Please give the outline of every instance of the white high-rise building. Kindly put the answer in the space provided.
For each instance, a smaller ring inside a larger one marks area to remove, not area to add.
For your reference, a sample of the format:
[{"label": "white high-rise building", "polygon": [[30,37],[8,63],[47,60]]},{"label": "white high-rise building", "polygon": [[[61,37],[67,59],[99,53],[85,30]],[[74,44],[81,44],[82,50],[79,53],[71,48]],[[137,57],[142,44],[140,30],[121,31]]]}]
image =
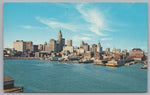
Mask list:
[{"label": "white high-rise building", "polygon": [[18,51],[25,52],[26,50],[26,42],[25,42],[22,40],[18,40],[15,42],[13,42],[13,49]]},{"label": "white high-rise building", "polygon": [[97,52],[102,53],[102,48],[99,40],[97,47]]}]

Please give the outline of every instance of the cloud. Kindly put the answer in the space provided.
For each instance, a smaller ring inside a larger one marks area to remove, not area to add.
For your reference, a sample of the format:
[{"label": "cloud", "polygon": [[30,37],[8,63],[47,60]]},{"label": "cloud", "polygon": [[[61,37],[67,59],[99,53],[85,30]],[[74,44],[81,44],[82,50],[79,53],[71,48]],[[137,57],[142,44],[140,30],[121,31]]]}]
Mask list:
[{"label": "cloud", "polygon": [[84,34],[82,35],[93,37],[95,35],[91,34]]},{"label": "cloud", "polygon": [[21,25],[20,27],[24,28],[25,29],[48,29],[48,27],[40,27],[27,25]]},{"label": "cloud", "polygon": [[81,27],[79,27],[76,25],[74,25],[70,23],[65,23],[56,21],[56,19],[48,18],[50,19],[45,19],[38,17],[36,17],[37,20],[42,23],[46,25],[51,28],[61,28],[62,27],[64,29],[71,30],[69,31],[77,32],[77,30]]},{"label": "cloud", "polygon": [[29,26],[19,26],[26,29],[31,29],[33,27]]},{"label": "cloud", "polygon": [[91,38],[87,37],[85,37],[73,36],[73,40],[79,40],[77,41],[86,40],[91,40]]},{"label": "cloud", "polygon": [[111,38],[101,38],[102,41],[111,40],[113,39]]},{"label": "cloud", "polygon": [[108,36],[108,34],[104,33],[104,31],[108,31],[112,32],[115,31],[115,30],[108,28],[108,24],[106,18],[104,17],[106,17],[103,12],[95,8],[92,8],[92,9],[87,6],[84,6],[88,4],[78,4],[76,7],[76,8],[81,15],[84,20],[90,24],[89,29],[90,31],[95,33],[96,34],[100,36]]},{"label": "cloud", "polygon": [[91,40],[91,38],[87,37],[82,37],[79,39],[84,40]]}]

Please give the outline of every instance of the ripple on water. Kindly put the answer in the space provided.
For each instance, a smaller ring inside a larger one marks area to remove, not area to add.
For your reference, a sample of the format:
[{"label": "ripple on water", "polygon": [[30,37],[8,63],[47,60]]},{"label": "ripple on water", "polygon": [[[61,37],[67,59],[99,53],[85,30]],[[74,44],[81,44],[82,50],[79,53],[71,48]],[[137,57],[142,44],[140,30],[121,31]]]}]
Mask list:
[{"label": "ripple on water", "polygon": [[36,59],[32,60],[28,60],[22,59],[24,60],[4,60],[4,75],[8,75],[15,79],[15,86],[23,86],[24,88],[24,92],[145,92],[147,89],[147,71],[139,68],[143,65],[141,64],[137,64],[128,66],[124,66],[117,68],[112,68],[104,66],[96,66],[92,64],[86,64],[66,63],[61,63],[56,61],[54,62],[36,60]]}]

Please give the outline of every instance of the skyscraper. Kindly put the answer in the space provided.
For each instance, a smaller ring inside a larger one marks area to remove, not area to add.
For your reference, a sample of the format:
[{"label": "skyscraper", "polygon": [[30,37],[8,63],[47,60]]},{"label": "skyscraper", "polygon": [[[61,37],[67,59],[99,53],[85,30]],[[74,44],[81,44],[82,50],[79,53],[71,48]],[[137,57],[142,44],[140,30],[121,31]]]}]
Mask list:
[{"label": "skyscraper", "polygon": [[97,52],[102,53],[102,48],[99,40],[97,47]]},{"label": "skyscraper", "polygon": [[56,50],[57,48],[57,52],[61,52],[63,49],[64,44],[65,46],[65,40],[66,39],[62,38],[62,34],[61,29],[58,34],[58,39],[56,43],[57,43]]},{"label": "skyscraper", "polygon": [[33,45],[33,50],[34,52],[38,52],[38,45]]},{"label": "skyscraper", "polygon": [[58,34],[58,41],[57,39],[58,43],[61,43],[62,39],[62,36],[61,29]]},{"label": "skyscraper", "polygon": [[67,46],[72,46],[72,40],[67,40]]},{"label": "skyscraper", "polygon": [[53,39],[50,40],[46,46],[46,43],[44,44],[46,48],[45,47],[45,51],[50,52],[54,51],[55,52],[61,52],[63,49],[64,44],[65,46],[65,40],[66,39],[62,38],[62,34],[61,29],[58,34],[58,37],[57,41]]},{"label": "skyscraper", "polygon": [[26,44],[26,51],[33,51],[33,42],[31,41],[24,41]]},{"label": "skyscraper", "polygon": [[83,48],[84,42],[82,40],[80,43],[80,47]]},{"label": "skyscraper", "polygon": [[113,48],[112,52],[115,53],[116,53],[116,48]]},{"label": "skyscraper", "polygon": [[56,46],[57,48],[56,41],[53,39],[51,39],[47,45],[46,48],[47,53],[48,52],[52,52],[52,51],[56,52],[57,50]]},{"label": "skyscraper", "polygon": [[86,42],[83,46],[83,49],[86,51],[84,52],[89,51],[89,46]]},{"label": "skyscraper", "polygon": [[13,46],[14,50],[21,51],[21,52],[25,52],[26,50],[26,43],[22,40],[16,40],[16,42],[13,42]]},{"label": "skyscraper", "polygon": [[92,53],[96,53],[97,51],[97,45],[95,44],[91,45],[90,46],[90,50]]},{"label": "skyscraper", "polygon": [[38,50],[41,51],[43,50],[43,45],[41,44],[38,45]]},{"label": "skyscraper", "polygon": [[43,46],[43,51],[45,51],[46,50],[47,42],[45,42]]},{"label": "skyscraper", "polygon": [[106,48],[105,53],[108,54],[110,53],[110,48]]}]

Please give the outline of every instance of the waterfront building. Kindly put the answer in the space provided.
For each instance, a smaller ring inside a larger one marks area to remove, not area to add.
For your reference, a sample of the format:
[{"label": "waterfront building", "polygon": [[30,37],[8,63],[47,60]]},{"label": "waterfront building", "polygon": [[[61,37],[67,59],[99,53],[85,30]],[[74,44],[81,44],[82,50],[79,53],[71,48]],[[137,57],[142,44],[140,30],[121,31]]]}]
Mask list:
[{"label": "waterfront building", "polygon": [[45,42],[43,46],[43,51],[45,51],[46,50],[47,42]]},{"label": "waterfront building", "polygon": [[13,49],[21,52],[25,52],[26,50],[26,43],[22,40],[16,40],[16,42],[13,42]]},{"label": "waterfront building", "polygon": [[39,52],[35,52],[35,57],[38,57],[36,58],[40,57],[40,53]]},{"label": "waterfront building", "polygon": [[98,60],[102,59],[102,55],[101,57],[100,53],[96,52],[98,53],[94,53],[94,59],[98,59]]},{"label": "waterfront building", "polygon": [[114,67],[123,66],[125,63],[125,61],[120,61],[112,59],[113,60],[108,61],[106,64],[106,66],[110,66]]},{"label": "waterfront building", "polygon": [[52,51],[56,52],[57,50],[57,45],[55,40],[53,39],[51,39],[47,45],[46,48],[47,53],[48,52],[52,52]]},{"label": "waterfront building", "polygon": [[43,45],[41,44],[38,45],[38,50],[41,51],[43,50]]},{"label": "waterfront building", "polygon": [[133,50],[129,52],[129,56],[132,58],[143,58],[144,56],[144,51],[143,51],[139,48],[133,48],[135,49],[131,49]]},{"label": "waterfront building", "polygon": [[121,49],[116,49],[116,54],[120,54],[121,53]]},{"label": "waterfront building", "polygon": [[78,54],[82,54],[86,52],[85,51],[83,48],[79,48]]},{"label": "waterfront building", "polygon": [[79,48],[76,46],[74,46],[74,52],[75,52],[79,54]]},{"label": "waterfront building", "polygon": [[84,42],[85,41],[81,41],[80,44],[80,48],[83,48]]},{"label": "waterfront building", "polygon": [[85,53],[84,54],[84,59],[91,59],[92,57],[92,55],[90,51],[89,51]]},{"label": "waterfront building", "polygon": [[12,51],[12,49],[10,48],[5,48],[4,51],[6,54],[10,54]]},{"label": "waterfront building", "polygon": [[63,47],[63,51],[69,51],[70,53],[74,52],[74,47],[72,46],[67,46],[69,45]]},{"label": "waterfront building", "polygon": [[38,51],[38,45],[33,45],[33,51],[36,52]]},{"label": "waterfront building", "polygon": [[115,53],[116,53],[116,48],[113,48],[112,52]]},{"label": "waterfront building", "polygon": [[13,79],[8,76],[4,76],[3,84],[4,86],[3,91],[6,93],[10,93],[11,92],[16,93],[23,92],[23,87],[14,87],[14,79]]},{"label": "waterfront building", "polygon": [[91,45],[90,46],[90,50],[92,53],[96,53],[97,51],[97,45],[95,44]]},{"label": "waterfront building", "polygon": [[67,46],[72,46],[72,40],[67,40]]},{"label": "waterfront building", "polygon": [[119,59],[119,60],[124,58],[123,57],[121,54],[115,54],[114,58]]},{"label": "waterfront building", "polygon": [[33,51],[33,42],[31,41],[24,41],[26,44],[26,51]]},{"label": "waterfront building", "polygon": [[102,55],[102,57],[104,60],[108,60],[112,59],[113,56],[109,55],[104,55],[106,54]]},{"label": "waterfront building", "polygon": [[102,48],[99,40],[97,47],[97,52],[102,53]]},{"label": "waterfront building", "polygon": [[105,53],[108,55],[110,52],[110,48],[106,48]]},{"label": "waterfront building", "polygon": [[127,50],[125,48],[123,51],[122,49],[122,54],[126,56],[127,54]]},{"label": "waterfront building", "polygon": [[86,42],[83,46],[83,49],[86,51],[84,52],[89,51],[89,46]]}]

